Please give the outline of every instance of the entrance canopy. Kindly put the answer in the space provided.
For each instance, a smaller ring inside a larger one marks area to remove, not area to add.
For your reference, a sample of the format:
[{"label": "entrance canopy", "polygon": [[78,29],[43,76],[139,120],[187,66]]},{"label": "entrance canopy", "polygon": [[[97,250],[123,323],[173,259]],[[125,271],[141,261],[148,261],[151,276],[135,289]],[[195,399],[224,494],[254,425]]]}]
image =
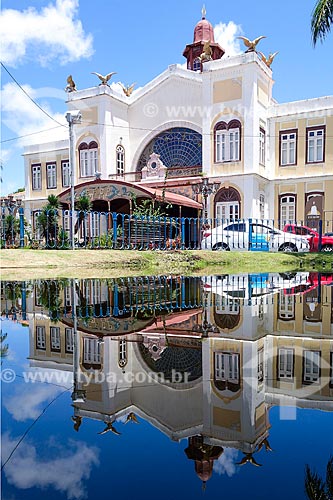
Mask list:
[{"label": "entrance canopy", "polygon": [[[165,190],[158,189],[150,187],[141,186],[137,184],[127,182],[110,180],[96,180],[80,184],[75,186],[75,198],[82,196],[88,196],[91,201],[99,200],[112,201],[119,199],[123,199],[130,200],[134,198],[144,198],[153,199],[163,203],[187,207],[198,209],[202,209],[202,204],[185,196],[181,195]],[[68,189],[60,194],[58,198],[60,203],[65,203],[70,205],[71,197],[70,189]]]}]

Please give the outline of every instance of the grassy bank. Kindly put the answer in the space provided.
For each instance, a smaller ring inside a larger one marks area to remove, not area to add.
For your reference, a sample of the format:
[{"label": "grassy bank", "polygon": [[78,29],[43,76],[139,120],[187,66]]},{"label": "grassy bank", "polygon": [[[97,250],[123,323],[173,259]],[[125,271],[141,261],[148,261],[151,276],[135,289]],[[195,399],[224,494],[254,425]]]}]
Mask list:
[{"label": "grassy bank", "polygon": [[151,251],[85,250],[51,250],[9,249],[1,251],[1,257],[0,266],[2,279],[17,280],[39,278],[72,277],[80,278],[87,277],[111,277],[135,275],[180,274],[188,275],[193,274],[211,274],[249,272],[283,272],[295,270],[322,271],[332,272],[333,256],[324,254],[283,254],[244,252],[174,251],[167,252]]}]

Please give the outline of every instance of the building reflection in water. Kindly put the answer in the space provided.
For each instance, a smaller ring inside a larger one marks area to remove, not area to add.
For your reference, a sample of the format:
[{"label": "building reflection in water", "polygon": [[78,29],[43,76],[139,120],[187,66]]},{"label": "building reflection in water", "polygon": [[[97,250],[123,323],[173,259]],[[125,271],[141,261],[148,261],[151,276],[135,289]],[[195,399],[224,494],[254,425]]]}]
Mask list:
[{"label": "building reflection in water", "polygon": [[212,475],[214,464],[227,448],[233,448],[243,453],[238,465],[250,464],[261,467],[259,450],[270,451],[269,436],[269,408],[274,405],[333,410],[333,275],[305,272],[290,274],[258,274],[207,276],[202,278],[182,277],[155,277],[97,280],[40,281],[21,283],[3,283],[1,293],[2,314],[15,320],[26,322],[30,330],[30,366],[74,372],[73,407],[72,425],[77,432],[86,419],[101,420],[100,435],[110,431],[118,435],[117,421],[138,423],[141,417],[174,440],[188,439],[184,457],[194,462],[195,471],[204,484]]}]

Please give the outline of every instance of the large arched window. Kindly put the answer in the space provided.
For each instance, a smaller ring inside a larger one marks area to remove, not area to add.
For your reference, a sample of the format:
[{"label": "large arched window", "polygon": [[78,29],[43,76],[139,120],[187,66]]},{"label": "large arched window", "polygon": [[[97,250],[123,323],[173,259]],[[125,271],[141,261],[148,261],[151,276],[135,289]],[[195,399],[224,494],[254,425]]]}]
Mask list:
[{"label": "large arched window", "polygon": [[137,167],[138,172],[142,170],[142,168],[146,167],[152,153],[160,155],[160,159],[164,166],[168,168],[177,167],[187,167],[202,166],[202,136],[194,130],[182,127],[175,127],[164,131],[159,134],[150,141],[141,154]]},{"label": "large arched window", "polygon": [[117,175],[124,175],[125,169],[125,151],[123,146],[121,145],[117,145],[116,150],[116,171]]},{"label": "large arched window", "polygon": [[98,169],[98,146],[95,141],[91,141],[88,145],[86,142],[81,143],[79,146],[80,175],[82,177],[89,177],[94,176]]},{"label": "large arched window", "polygon": [[232,120],[228,123],[222,121],[217,123],[214,128],[215,154],[215,162],[219,163],[222,162],[228,162],[239,161],[241,158],[241,123],[237,120]]}]

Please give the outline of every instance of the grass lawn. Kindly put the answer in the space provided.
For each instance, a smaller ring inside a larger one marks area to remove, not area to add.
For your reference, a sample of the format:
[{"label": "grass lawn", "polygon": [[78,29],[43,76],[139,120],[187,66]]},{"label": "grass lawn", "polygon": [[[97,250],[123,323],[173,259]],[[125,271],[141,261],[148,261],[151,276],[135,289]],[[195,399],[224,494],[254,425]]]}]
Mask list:
[{"label": "grass lawn", "polygon": [[194,275],[249,272],[281,272],[301,270],[333,272],[333,256],[325,254],[281,254],[261,252],[224,252],[200,251],[137,251],[115,250],[87,250],[83,249],[69,250],[53,250],[5,249],[0,252],[0,261],[1,279],[18,280],[38,278],[73,277],[77,278],[92,277],[116,277],[133,275],[156,275],[173,274]]}]

